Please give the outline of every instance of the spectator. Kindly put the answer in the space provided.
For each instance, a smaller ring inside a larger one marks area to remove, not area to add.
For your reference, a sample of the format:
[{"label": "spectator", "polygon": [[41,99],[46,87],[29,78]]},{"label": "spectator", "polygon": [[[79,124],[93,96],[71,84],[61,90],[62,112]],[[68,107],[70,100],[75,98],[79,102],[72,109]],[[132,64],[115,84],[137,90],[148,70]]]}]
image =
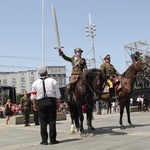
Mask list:
[{"label": "spectator", "polygon": [[112,102],[112,108],[114,113],[116,113],[116,102]]},{"label": "spectator", "polygon": [[138,105],[138,110],[140,113],[142,109],[143,99],[140,95],[139,95],[137,99]]},{"label": "spectator", "polygon": [[148,103],[148,99],[145,93],[143,96],[143,103],[145,107],[145,111],[149,111],[148,105],[149,101]]},{"label": "spectator", "polygon": [[20,104],[18,106],[18,114],[21,115],[22,115],[22,108]]},{"label": "spectator", "polygon": [[0,118],[4,118],[4,106],[0,104]]},{"label": "spectator", "polygon": [[131,96],[130,101],[130,106],[133,106],[133,98]]},{"label": "spectator", "polygon": [[[35,126],[40,125],[39,120],[39,114],[37,109],[33,109],[34,120]],[[37,104],[37,99],[36,102]]]},{"label": "spectator", "polygon": [[97,115],[101,114],[100,109],[100,100],[96,101],[95,105],[96,113]]},{"label": "spectator", "polygon": [[12,104],[10,99],[8,99],[6,104],[5,105],[5,112],[6,120],[6,124],[8,124],[10,120],[10,118],[13,114],[12,109],[11,111],[12,107]]},{"label": "spectator", "polygon": [[30,117],[31,105],[31,101],[27,94],[27,93],[26,89],[24,92],[24,96],[22,97],[20,101],[21,103],[21,105],[23,112],[24,121],[25,127],[28,126],[30,126],[29,121],[30,121]]},{"label": "spectator", "polygon": [[19,108],[18,107],[20,106],[16,105],[16,115],[20,114],[19,113]]}]

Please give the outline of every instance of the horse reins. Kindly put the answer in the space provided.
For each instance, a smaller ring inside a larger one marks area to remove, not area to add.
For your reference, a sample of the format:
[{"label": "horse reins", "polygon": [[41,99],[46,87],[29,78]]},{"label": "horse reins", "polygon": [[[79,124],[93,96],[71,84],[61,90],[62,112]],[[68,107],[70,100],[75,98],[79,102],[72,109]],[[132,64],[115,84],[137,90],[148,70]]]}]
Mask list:
[{"label": "horse reins", "polygon": [[[94,91],[89,84],[86,79],[85,77],[85,81],[93,95],[95,96],[95,92]],[[94,105],[94,104],[91,106],[88,104],[87,99],[86,100],[86,105],[87,103],[88,107],[93,107]]]}]

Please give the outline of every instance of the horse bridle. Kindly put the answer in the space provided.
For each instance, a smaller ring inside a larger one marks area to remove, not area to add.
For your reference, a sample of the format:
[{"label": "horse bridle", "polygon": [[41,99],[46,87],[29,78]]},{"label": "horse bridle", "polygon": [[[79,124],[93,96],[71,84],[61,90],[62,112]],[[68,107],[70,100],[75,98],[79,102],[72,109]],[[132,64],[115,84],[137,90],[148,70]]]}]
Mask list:
[{"label": "horse bridle", "polygon": [[[85,82],[94,96],[96,96],[95,93],[96,92],[95,87],[94,90],[93,90],[87,81],[85,77]],[[100,74],[97,75],[95,80],[94,80],[93,85],[97,84],[97,83],[100,83],[100,79],[99,78],[97,79],[97,77],[99,77]],[[98,82],[96,83],[96,82]]]}]

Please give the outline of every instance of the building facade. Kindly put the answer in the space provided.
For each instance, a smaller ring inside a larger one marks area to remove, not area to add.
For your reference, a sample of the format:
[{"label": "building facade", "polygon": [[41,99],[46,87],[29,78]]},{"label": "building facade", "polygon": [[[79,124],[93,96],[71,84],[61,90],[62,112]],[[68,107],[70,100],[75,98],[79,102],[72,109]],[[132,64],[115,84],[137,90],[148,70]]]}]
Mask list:
[{"label": "building facade", "polygon": [[[24,94],[23,93],[24,89],[25,91],[26,89],[29,94],[31,92],[32,84],[34,81],[40,77],[37,71],[38,70],[26,70],[28,71],[11,72],[0,72],[0,75],[1,85],[5,85],[12,86],[16,88],[16,93]],[[60,88],[66,85],[66,70],[65,66],[47,66],[48,74],[48,76],[54,78],[58,83]]]}]

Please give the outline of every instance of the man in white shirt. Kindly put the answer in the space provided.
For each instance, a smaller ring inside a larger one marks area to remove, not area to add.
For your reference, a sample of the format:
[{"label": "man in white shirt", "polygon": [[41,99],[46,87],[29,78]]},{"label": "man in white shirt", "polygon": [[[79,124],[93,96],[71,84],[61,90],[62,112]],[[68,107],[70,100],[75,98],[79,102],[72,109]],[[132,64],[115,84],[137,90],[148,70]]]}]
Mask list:
[{"label": "man in white shirt", "polygon": [[[60,97],[61,97],[59,88],[56,80],[52,79],[53,78],[48,77],[48,74],[46,66],[43,66],[43,65],[38,68],[38,72],[41,77],[41,78],[36,80],[32,85],[31,99],[33,103],[33,109],[38,109],[39,115],[40,116],[41,136],[42,140],[40,144],[44,145],[48,145],[48,135],[49,135],[50,140],[50,144],[56,144],[60,142],[56,140],[57,133],[56,130],[56,114],[57,116],[56,109],[56,104],[58,108],[60,104]],[[49,134],[48,134],[47,129],[47,125],[49,125]],[[36,105],[36,101],[37,99],[37,103]]]},{"label": "man in white shirt", "polygon": [[139,95],[137,99],[138,105],[138,111],[141,112],[143,103],[143,98]]}]

